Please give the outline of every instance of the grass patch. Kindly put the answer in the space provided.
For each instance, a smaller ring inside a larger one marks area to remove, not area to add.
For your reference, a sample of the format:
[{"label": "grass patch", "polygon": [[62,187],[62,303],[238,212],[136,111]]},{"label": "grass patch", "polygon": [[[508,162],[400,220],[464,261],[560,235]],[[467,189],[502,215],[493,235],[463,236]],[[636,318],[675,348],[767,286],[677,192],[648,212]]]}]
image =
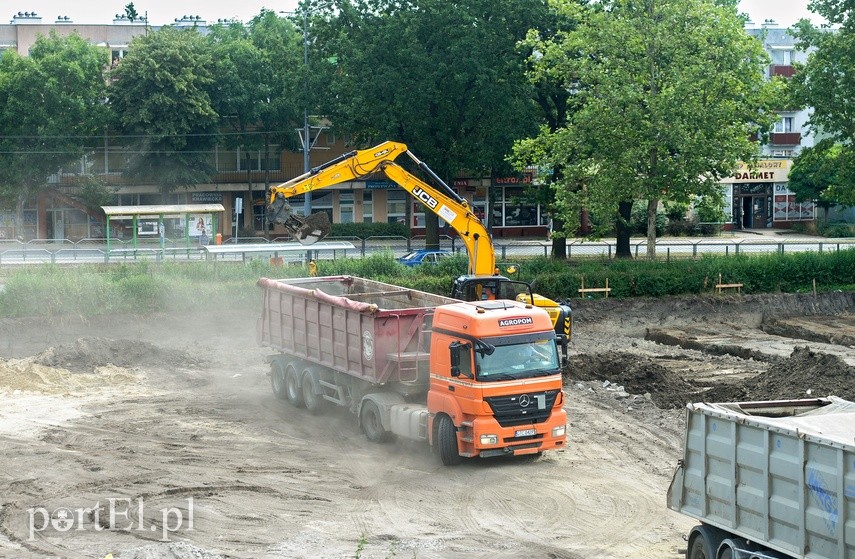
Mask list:
[{"label": "grass patch", "polygon": [[[214,262],[146,262],[70,267],[43,265],[21,268],[6,277],[0,296],[0,317],[79,315],[83,317],[112,313],[143,313],[162,311],[237,309],[260,304],[260,291],[255,284],[260,277],[284,278],[308,276],[305,266],[270,267],[268,260],[258,259],[246,263]],[[743,283],[743,293],[812,292],[815,281],[817,291],[851,290],[855,282],[855,250],[848,249],[834,252],[749,255],[704,255],[700,258],[664,261],[595,259],[559,261],[541,257],[520,260],[512,278],[530,282],[534,291],[552,299],[563,300],[576,298],[583,278],[586,286],[602,286],[608,277],[612,297],[652,297],[712,293],[720,274],[724,283]],[[408,268],[396,262],[390,251],[361,258],[350,258],[318,262],[318,275],[353,275],[447,296],[455,278],[468,270],[465,256],[449,258],[439,264]]]}]

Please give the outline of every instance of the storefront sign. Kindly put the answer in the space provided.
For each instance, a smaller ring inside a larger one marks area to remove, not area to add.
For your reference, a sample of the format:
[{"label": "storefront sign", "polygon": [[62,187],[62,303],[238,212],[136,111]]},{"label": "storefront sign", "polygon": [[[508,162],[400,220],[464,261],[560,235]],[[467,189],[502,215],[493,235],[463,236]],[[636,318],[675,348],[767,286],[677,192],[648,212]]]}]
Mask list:
[{"label": "storefront sign", "polygon": [[518,185],[531,184],[533,180],[533,176],[532,173],[523,173],[525,174],[503,177],[495,177],[491,180],[494,185]]},{"label": "storefront sign", "polygon": [[222,203],[223,199],[223,193],[219,192],[191,192],[191,203]]},{"label": "storefront sign", "polygon": [[792,164],[792,160],[759,160],[756,165],[750,168],[745,163],[740,163],[739,167],[732,177],[728,177],[722,180],[722,183],[776,182],[786,182]]},{"label": "storefront sign", "polygon": [[389,181],[366,181],[366,189],[372,190],[377,189],[393,189],[397,187],[395,184]]}]

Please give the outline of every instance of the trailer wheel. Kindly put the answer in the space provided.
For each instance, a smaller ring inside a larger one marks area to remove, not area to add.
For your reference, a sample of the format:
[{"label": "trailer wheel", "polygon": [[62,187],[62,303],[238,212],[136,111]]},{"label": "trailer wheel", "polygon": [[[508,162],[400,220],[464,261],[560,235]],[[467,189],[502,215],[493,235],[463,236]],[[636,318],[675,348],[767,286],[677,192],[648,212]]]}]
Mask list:
[{"label": "trailer wheel", "polygon": [[442,463],[447,466],[457,465],[462,461],[458,451],[458,444],[455,426],[449,417],[445,415],[438,416],[437,437],[437,443]]},{"label": "trailer wheel", "polygon": [[290,404],[296,407],[302,407],[304,403],[299,374],[293,363],[288,363],[284,370],[285,395]]},{"label": "trailer wheel", "polygon": [[312,414],[319,414],[325,406],[325,401],[322,396],[314,392],[314,383],[311,372],[307,370],[303,372],[302,379],[302,399],[307,410]]},{"label": "trailer wheel", "polygon": [[382,443],[386,442],[390,439],[391,433],[385,430],[382,424],[380,411],[378,405],[373,400],[365,400],[362,405],[359,418],[362,431],[370,441],[377,443]]},{"label": "trailer wheel", "polygon": [[271,364],[271,387],[274,394],[279,400],[286,399],[286,371],[281,361],[275,360]]},{"label": "trailer wheel", "polygon": [[715,559],[707,554],[707,543],[706,539],[702,533],[698,533],[692,540],[687,555],[687,559]]},{"label": "trailer wheel", "polygon": [[780,557],[776,553],[765,549],[760,545],[754,542],[742,539],[725,538],[718,547],[717,559],[724,559],[764,557],[770,559]]}]

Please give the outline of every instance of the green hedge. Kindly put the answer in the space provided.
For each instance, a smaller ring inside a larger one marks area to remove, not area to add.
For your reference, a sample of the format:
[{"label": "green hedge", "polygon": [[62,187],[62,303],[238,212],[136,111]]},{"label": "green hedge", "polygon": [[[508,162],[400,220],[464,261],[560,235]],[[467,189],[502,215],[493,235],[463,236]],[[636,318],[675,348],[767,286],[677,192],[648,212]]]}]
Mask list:
[{"label": "green hedge", "polygon": [[[120,312],[134,313],[251,307],[258,304],[260,292],[255,284],[259,277],[305,277],[309,271],[302,265],[270,267],[268,259],[256,259],[246,263],[140,263],[113,265],[92,265],[68,268],[47,265],[27,267],[13,272],[1,281],[4,287],[0,292],[0,317],[21,316],[91,315]],[[512,278],[532,283],[534,292],[556,300],[577,298],[583,279],[586,287],[603,287],[608,279],[612,297],[656,297],[691,294],[714,293],[719,277],[726,283],[743,283],[742,293],[810,292],[815,280],[817,291],[855,290],[855,249],[833,252],[725,256],[707,255],[697,259],[663,261],[594,259],[581,261],[558,261],[542,258],[520,260]],[[354,275],[443,295],[449,294],[455,278],[467,271],[467,258],[459,254],[435,266],[427,265],[409,268],[397,263],[391,251],[366,257],[318,261],[319,275]]]},{"label": "green hedge", "polygon": [[333,223],[330,236],[335,237],[353,237],[364,239],[371,237],[390,237],[394,236],[410,238],[413,235],[410,229],[405,223]]}]

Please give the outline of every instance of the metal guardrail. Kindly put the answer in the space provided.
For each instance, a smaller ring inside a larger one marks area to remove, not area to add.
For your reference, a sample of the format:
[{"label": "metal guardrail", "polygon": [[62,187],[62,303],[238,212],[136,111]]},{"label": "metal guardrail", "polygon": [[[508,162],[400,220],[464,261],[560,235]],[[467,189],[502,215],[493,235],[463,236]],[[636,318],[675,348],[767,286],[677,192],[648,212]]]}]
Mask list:
[{"label": "metal guardrail", "polygon": [[[176,240],[164,239],[162,246],[159,239],[130,241],[111,240],[108,254],[106,239],[89,239],[75,241],[37,239],[25,242],[17,240],[0,240],[0,267],[31,264],[62,264],[122,262],[139,260],[170,261],[191,261],[204,260],[208,254],[204,245],[186,243],[186,239]],[[790,239],[730,237],[707,238],[658,239],[656,245],[657,258],[663,260],[674,258],[696,258],[704,254],[735,255],[743,254],[838,251],[855,248],[855,238],[808,238]],[[326,240],[352,243],[353,249],[326,252],[317,256],[331,259],[363,256],[386,252],[398,257],[409,251],[425,247],[425,238],[371,237],[365,239],[350,237],[326,238]],[[493,240],[497,259],[504,260],[521,257],[547,257],[551,254],[552,242],[547,240],[499,240]],[[616,252],[614,239],[600,241],[572,240],[567,243],[567,258],[597,257],[612,258]],[[223,246],[258,246],[290,242],[290,238],[241,237],[227,241]],[[441,236],[440,248],[457,253],[465,253],[465,247],[459,238]],[[254,248],[244,251],[238,249],[217,257],[221,260],[247,260],[247,255],[262,252]],[[631,239],[630,247],[634,257],[644,257],[646,253],[647,239]]]}]

